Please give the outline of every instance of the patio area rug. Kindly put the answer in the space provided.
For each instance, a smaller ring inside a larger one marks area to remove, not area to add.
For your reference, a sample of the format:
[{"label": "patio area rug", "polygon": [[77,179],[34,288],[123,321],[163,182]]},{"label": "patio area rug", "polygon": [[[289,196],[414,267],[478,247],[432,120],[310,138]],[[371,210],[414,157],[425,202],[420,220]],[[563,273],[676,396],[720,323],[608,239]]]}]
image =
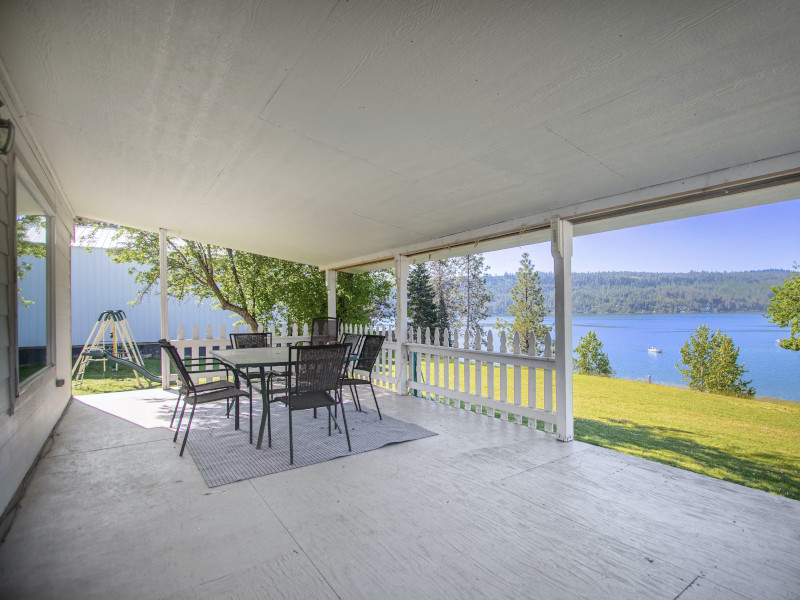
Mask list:
[{"label": "patio area rug", "polygon": [[[186,448],[194,460],[208,486],[212,487],[307,466],[350,455],[345,435],[335,430],[328,437],[328,421],[326,411],[319,411],[317,420],[313,418],[313,410],[293,412],[294,464],[289,465],[288,413],[284,404],[271,405],[272,427],[272,448],[267,448],[267,433],[265,429],[262,450],[257,450],[256,445],[261,415],[261,401],[253,401],[253,445],[249,444],[249,402],[243,402],[240,411],[240,429],[235,431],[233,415],[226,419],[224,405],[201,405],[197,407]],[[384,415],[379,421],[377,412],[362,405],[364,412],[357,412],[353,404],[345,402],[345,407],[353,454],[375,450],[384,446],[438,435],[422,427]],[[181,442],[187,416],[184,420],[178,442]],[[344,430],[340,411],[337,419]]]}]

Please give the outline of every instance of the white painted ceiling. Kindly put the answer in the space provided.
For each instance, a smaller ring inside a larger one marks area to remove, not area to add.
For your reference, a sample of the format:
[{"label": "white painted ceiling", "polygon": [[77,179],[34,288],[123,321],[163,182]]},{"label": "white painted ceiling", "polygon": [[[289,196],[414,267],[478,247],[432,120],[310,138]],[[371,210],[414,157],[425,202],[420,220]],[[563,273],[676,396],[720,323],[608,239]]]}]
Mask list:
[{"label": "white painted ceiling", "polygon": [[17,119],[30,128],[49,160],[76,215],[153,230],[163,226],[175,235],[318,265],[338,263],[541,212],[800,151],[800,2],[707,0],[573,2],[344,0],[242,1],[196,0],[0,1],[0,59],[19,100]]}]

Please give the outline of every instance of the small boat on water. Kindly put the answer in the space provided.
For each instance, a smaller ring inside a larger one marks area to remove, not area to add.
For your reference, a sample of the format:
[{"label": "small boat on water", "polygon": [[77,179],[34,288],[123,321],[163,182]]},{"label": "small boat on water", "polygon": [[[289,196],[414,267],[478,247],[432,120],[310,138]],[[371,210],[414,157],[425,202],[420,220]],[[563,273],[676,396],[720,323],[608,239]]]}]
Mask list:
[{"label": "small boat on water", "polygon": [[648,350],[648,352],[653,353],[662,353],[662,349],[658,348],[654,346],[651,346]]}]

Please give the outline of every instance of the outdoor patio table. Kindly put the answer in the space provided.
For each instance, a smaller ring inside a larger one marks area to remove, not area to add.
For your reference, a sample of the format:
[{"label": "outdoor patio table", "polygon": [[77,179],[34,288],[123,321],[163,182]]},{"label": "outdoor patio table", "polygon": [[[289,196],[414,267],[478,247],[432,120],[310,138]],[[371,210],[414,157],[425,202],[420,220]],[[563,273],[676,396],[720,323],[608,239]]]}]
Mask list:
[{"label": "outdoor patio table", "polygon": [[[289,363],[289,346],[282,347],[226,349],[227,350],[213,350],[209,353],[214,358],[238,371],[246,373],[248,369],[258,369],[261,383],[261,393],[264,412],[269,410],[269,401],[266,380],[269,368],[278,367],[287,367]],[[238,430],[238,414],[235,426]],[[357,359],[357,357],[350,356],[349,360]]]},{"label": "outdoor patio table", "polygon": [[[268,347],[231,349],[211,351],[211,356],[230,367],[236,371],[247,373],[249,369],[258,369],[261,386],[261,391],[263,410],[267,411],[269,402],[266,381],[269,367],[285,367],[289,365],[289,346],[284,347]],[[236,417],[235,428],[239,428],[238,413]]]}]

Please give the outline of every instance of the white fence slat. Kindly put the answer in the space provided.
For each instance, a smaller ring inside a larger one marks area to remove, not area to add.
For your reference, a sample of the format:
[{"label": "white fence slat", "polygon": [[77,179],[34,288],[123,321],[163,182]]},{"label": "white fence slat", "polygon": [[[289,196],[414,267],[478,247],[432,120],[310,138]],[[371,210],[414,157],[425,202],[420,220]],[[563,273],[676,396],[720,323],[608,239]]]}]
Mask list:
[{"label": "white fence slat", "polygon": [[[460,360],[456,356],[453,360],[453,391],[460,392]],[[459,348],[458,339],[458,331],[455,327],[453,330],[453,348]]]},{"label": "white fence slat", "polygon": [[[508,403],[508,397],[507,372],[508,368],[507,364],[504,360],[500,360],[500,396],[498,400],[504,403]],[[500,345],[499,352],[504,355],[507,351],[507,343],[505,330],[500,332]]]},{"label": "white fence slat", "polygon": [[[537,370],[535,367],[529,366],[527,370],[528,378],[528,406],[532,408],[537,408],[536,389]],[[528,340],[528,355],[533,357],[536,356],[536,338],[531,334]],[[537,419],[530,419],[528,425],[536,430],[537,427]]]},{"label": "white fence slat", "polygon": [[[438,389],[440,386],[440,357],[437,353],[434,357],[434,379],[433,383]],[[439,347],[441,339],[440,338],[440,331],[437,326],[434,331],[433,345]],[[434,397],[437,401],[441,402],[442,398],[441,394]]]},{"label": "white fence slat", "polygon": [[[445,356],[444,361],[443,376],[444,378],[443,387],[446,391],[450,389],[450,358]],[[442,344],[443,348],[450,348],[451,334],[449,328],[444,329]],[[445,399],[450,398],[446,394]]]},{"label": "white fence slat", "polygon": [[[470,365],[471,361],[467,358],[463,360],[464,371],[464,375],[463,379],[464,383],[464,392],[468,394],[472,394],[471,389],[471,382]],[[465,331],[464,335],[463,344],[463,349],[470,349],[470,333],[469,329],[465,327]],[[469,406],[465,407],[469,410]]]},{"label": "white fence slat", "polygon": [[[431,369],[432,357],[426,353],[425,358],[424,379],[424,383],[432,383]],[[429,328],[425,328],[425,344],[429,346],[431,345],[431,333]],[[429,399],[432,399],[432,397],[429,393]]]},{"label": "white fence slat", "polygon": [[[475,395],[483,397],[482,375],[484,362],[481,360],[475,360]],[[474,348],[477,352],[482,350],[482,332],[479,328],[474,343]]]},{"label": "white fence slat", "polygon": [[[543,374],[544,378],[544,403],[543,410],[547,413],[553,413],[553,378],[554,372],[545,371]],[[549,332],[545,335],[544,346],[544,356],[547,358],[552,358],[552,340]],[[545,422],[545,431],[549,433],[553,433],[553,422]]]},{"label": "white fence slat", "polygon": [[[492,399],[495,397],[494,382],[495,366],[493,361],[487,363],[488,366],[487,371],[487,398]],[[493,334],[490,329],[487,334],[486,352],[494,352],[493,338]]]},{"label": "white fence slat", "polygon": [[[520,406],[522,405],[522,382],[521,375],[522,367],[518,365],[513,366],[514,374],[514,387],[513,404]],[[514,354],[521,354],[521,341],[519,332],[515,332],[513,339],[513,350]]]}]

